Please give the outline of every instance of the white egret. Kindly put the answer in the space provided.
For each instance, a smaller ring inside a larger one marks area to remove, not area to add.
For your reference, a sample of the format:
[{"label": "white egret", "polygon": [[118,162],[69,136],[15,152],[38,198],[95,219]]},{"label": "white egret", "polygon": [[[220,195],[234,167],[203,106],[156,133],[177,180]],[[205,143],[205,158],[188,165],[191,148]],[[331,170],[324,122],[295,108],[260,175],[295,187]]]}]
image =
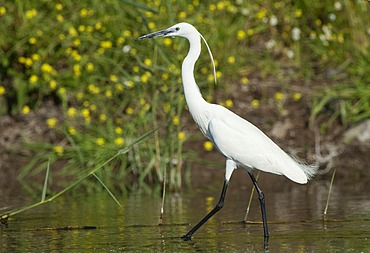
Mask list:
[{"label": "white egret", "polygon": [[[255,169],[276,174],[285,176],[296,183],[305,184],[310,178],[314,176],[317,170],[317,166],[313,165],[307,165],[294,159],[286,153],[259,129],[251,123],[229,110],[219,105],[206,102],[203,98],[194,78],[194,66],[199,57],[201,50],[201,40],[202,36],[195,27],[187,23],[179,23],[167,29],[145,35],[137,39],[141,40],[158,36],[167,37],[181,37],[185,38],[189,41],[190,45],[189,51],[182,64],[182,79],[184,92],[189,111],[200,130],[215,146],[219,152],[223,154],[226,160],[226,170],[224,182],[220,198],[216,206],[193,228],[185,235],[183,236],[184,240],[190,240],[193,234],[211,217],[223,207],[227,188],[233,171],[239,166],[246,169],[258,194],[261,207],[264,235],[266,241],[269,235],[266,215],[264,194],[259,187],[253,173]],[[209,47],[209,52],[212,57]]]}]

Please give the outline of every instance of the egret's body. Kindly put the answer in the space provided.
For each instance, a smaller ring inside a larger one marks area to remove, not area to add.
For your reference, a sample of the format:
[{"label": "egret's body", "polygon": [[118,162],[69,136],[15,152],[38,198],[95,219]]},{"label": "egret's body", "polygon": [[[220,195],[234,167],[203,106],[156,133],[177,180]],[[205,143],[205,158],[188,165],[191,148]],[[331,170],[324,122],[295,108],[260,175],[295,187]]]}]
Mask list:
[{"label": "egret's body", "polygon": [[228,184],[233,171],[239,166],[246,168],[259,195],[264,226],[264,236],[268,237],[267,221],[266,217],[264,201],[264,196],[251,172],[255,169],[280,175],[284,175],[293,181],[302,184],[306,183],[316,172],[316,166],[308,166],[296,161],[288,155],[268,137],[260,130],[252,124],[231,111],[217,104],[210,104],[204,100],[196,83],[194,77],[194,67],[201,51],[201,36],[197,30],[191,25],[186,23],[180,23],[167,29],[140,37],[139,40],[159,36],[178,36],[187,38],[190,44],[190,48],[188,53],[182,64],[182,77],[184,92],[189,111],[201,131],[217,148],[222,153],[226,159],[226,169],[224,185],[220,200],[214,209],[190,231],[183,238],[189,240],[194,232],[215,213],[222,208]]}]

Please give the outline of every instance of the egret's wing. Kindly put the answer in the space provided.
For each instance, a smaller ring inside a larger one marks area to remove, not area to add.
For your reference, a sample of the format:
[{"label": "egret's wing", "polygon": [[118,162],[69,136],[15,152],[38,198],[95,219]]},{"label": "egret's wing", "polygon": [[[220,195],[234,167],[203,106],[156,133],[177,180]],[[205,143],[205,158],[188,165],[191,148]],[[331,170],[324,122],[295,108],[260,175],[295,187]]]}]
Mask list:
[{"label": "egret's wing", "polygon": [[296,182],[303,183],[307,182],[307,178],[300,164],[297,163],[260,130],[252,124],[230,111],[222,107],[215,107],[217,110],[217,118],[214,114],[208,125],[208,130],[210,138],[214,143],[218,150],[227,157],[242,165],[249,167],[276,174],[282,174]]},{"label": "egret's wing", "polygon": [[273,170],[274,161],[272,152],[269,150],[271,143],[266,142],[264,134],[257,128],[255,126],[244,120],[240,121],[238,120],[214,118],[209,123],[208,130],[213,142],[219,151],[225,156],[245,166],[277,174],[282,174],[277,170]]}]

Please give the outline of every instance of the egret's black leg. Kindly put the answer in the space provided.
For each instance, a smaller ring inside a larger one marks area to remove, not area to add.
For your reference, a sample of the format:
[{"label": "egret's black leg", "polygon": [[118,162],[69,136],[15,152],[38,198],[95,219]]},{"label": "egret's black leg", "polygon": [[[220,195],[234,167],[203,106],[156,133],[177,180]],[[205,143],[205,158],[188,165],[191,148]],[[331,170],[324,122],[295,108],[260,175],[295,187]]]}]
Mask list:
[{"label": "egret's black leg", "polygon": [[264,237],[267,238],[269,237],[267,222],[266,214],[265,201],[264,195],[260,188],[259,187],[253,173],[248,171],[248,173],[251,179],[258,194],[258,197],[260,202],[262,217],[264,233]]},{"label": "egret's black leg", "polygon": [[223,186],[223,187],[220,198],[214,209],[209,212],[203,219],[190,230],[187,234],[182,237],[185,241],[187,241],[191,240],[192,235],[210,218],[222,208],[224,204],[224,201],[229,181],[225,179]]}]

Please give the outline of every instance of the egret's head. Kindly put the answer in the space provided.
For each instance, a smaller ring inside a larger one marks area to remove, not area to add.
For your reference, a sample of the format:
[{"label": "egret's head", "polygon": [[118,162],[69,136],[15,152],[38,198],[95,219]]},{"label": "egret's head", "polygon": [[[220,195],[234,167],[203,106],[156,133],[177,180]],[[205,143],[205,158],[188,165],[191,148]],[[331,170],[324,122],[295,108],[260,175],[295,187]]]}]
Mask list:
[{"label": "egret's head", "polygon": [[151,38],[158,36],[165,37],[177,37],[175,36],[188,38],[191,34],[199,34],[195,27],[190,24],[183,22],[184,23],[179,23],[171,27],[164,30],[159,31],[145,35],[141,36],[136,40],[141,40]]}]

